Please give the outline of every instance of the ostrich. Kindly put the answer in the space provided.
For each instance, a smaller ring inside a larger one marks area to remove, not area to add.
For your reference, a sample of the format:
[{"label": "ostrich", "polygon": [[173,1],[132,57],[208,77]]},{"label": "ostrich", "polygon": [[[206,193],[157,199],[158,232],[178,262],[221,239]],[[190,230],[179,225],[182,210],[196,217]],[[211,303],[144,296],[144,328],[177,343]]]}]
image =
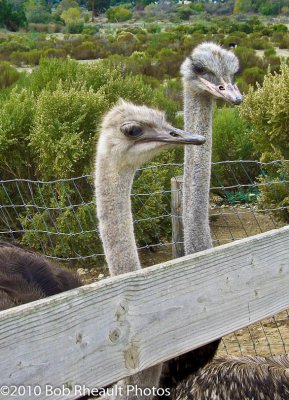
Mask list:
[{"label": "ostrich", "polygon": [[[191,134],[173,127],[167,122],[163,113],[143,106],[136,106],[121,100],[105,117],[103,121],[101,134],[99,139],[96,162],[95,181],[97,204],[97,211],[100,233],[111,275],[120,274],[141,268],[134,236],[130,197],[130,192],[135,171],[140,165],[154,156],[176,144],[191,144],[202,145],[205,140],[203,136]],[[9,308],[68,290],[82,285],[80,279],[73,273],[49,262],[42,256],[20,248],[8,243],[0,242],[0,311]],[[131,377],[118,386],[130,383],[143,388],[157,386],[161,369],[161,364]],[[123,396],[117,399],[134,399],[139,396],[126,396],[125,390]]]},{"label": "ostrich", "polygon": [[[111,276],[140,269],[141,265],[139,260],[134,235],[130,196],[133,179],[136,170],[140,165],[154,156],[176,144],[204,144],[204,137],[190,134],[172,127],[166,121],[163,113],[143,106],[136,106],[126,102],[122,101],[110,111],[103,120],[101,132],[98,143],[95,167],[95,184],[97,204],[97,214],[99,222],[99,229],[109,269]],[[115,389],[116,399],[151,399],[151,396],[141,396],[126,393],[126,385],[136,385],[142,388],[147,388],[157,387],[161,370],[161,364],[141,372],[118,383]]]},{"label": "ostrich", "polygon": [[192,374],[181,382],[171,393],[171,400],[258,400],[285,400],[289,398],[289,359],[288,355],[282,355],[280,356],[265,357],[257,356],[228,356],[213,359],[211,363],[207,364],[204,368],[200,369],[197,374]]},{"label": "ostrich", "polygon": [[[233,104],[241,104],[242,96],[237,87],[233,82],[235,73],[238,71],[239,65],[238,59],[234,54],[211,42],[206,42],[197,46],[190,56],[186,58],[181,67],[184,89],[184,106],[185,128],[193,132],[198,131],[207,138],[205,144],[197,148],[185,148],[185,160],[183,194],[183,217],[185,253],[187,255],[212,247],[212,242],[209,223],[209,198],[212,144],[212,118],[214,98],[221,98]],[[164,365],[160,383],[162,387],[172,388],[183,379],[208,363],[214,357],[219,345],[220,339],[171,360]]]},{"label": "ostrich", "polygon": [[209,197],[212,147],[212,115],[214,98],[221,98],[233,104],[241,104],[242,96],[237,87],[233,82],[235,73],[239,70],[239,63],[237,57],[230,51],[228,51],[213,43],[205,42],[195,48],[190,56],[186,58],[181,67],[184,89],[184,105],[185,129],[201,132],[206,138],[205,145],[197,149],[185,149],[184,194],[184,208],[183,212],[185,253],[190,254],[212,247],[212,241],[210,232],[208,211],[209,207]]},{"label": "ostrich", "polygon": [[[181,71],[183,77],[184,93],[185,128],[193,132],[196,130],[206,137],[206,143],[200,148],[185,148],[185,165],[183,213],[184,227],[185,253],[189,254],[212,247],[208,216],[212,138],[212,111],[214,98],[219,97],[233,104],[241,104],[242,96],[233,81],[234,75],[238,69],[238,60],[234,54],[213,43],[203,43],[195,48],[192,53],[182,64]],[[285,355],[274,357],[231,357],[214,358],[220,341],[215,341],[209,344],[171,360],[164,365],[160,385],[171,389],[170,400],[282,400],[289,399],[289,357]]]},{"label": "ostrich", "polygon": [[0,241],[0,311],[37,300],[81,286],[82,284],[79,278],[75,273],[50,262],[43,256],[2,241]]},{"label": "ostrich", "polygon": [[[112,195],[117,182],[109,181],[111,187],[105,185],[102,198],[98,198],[99,206],[100,227],[109,265],[114,267],[110,269],[111,274],[124,272],[128,270],[140,268],[136,247],[132,237],[133,232],[130,208],[129,190],[124,183],[126,178],[130,178],[130,162],[134,159],[135,165],[139,165],[150,157],[173,144],[184,143],[202,144],[205,140],[201,136],[187,134],[183,131],[171,127],[166,121],[162,113],[143,107],[136,107],[131,104],[123,102],[106,115],[104,122],[108,136],[100,138],[99,153],[99,158],[103,158],[106,150],[110,151],[110,156],[118,160],[119,171],[114,170],[114,177],[122,176],[123,180],[119,180],[118,185],[121,194],[124,189],[123,196],[120,203],[114,203],[116,199],[112,196],[111,200],[104,197]],[[6,242],[0,241],[0,311],[78,287],[82,285],[80,278],[75,273],[48,261],[45,257]],[[107,220],[106,211],[113,210],[115,206],[115,210],[121,207],[124,218],[118,231],[107,232],[105,227],[106,222],[114,224],[112,220]],[[116,258],[110,258],[109,246],[122,250],[117,256],[119,264],[115,266]],[[121,128],[120,138],[114,137],[115,141],[108,141],[109,134],[118,132]],[[106,180],[113,178],[113,166]],[[130,156],[131,160],[125,158],[125,149]],[[123,237],[122,232],[127,231],[129,237]],[[109,164],[107,160],[103,160],[103,165]],[[122,257],[123,248],[127,250]],[[131,238],[134,243],[129,243]],[[107,204],[108,209],[104,210]]]},{"label": "ostrich", "polygon": [[18,247],[12,244],[0,241],[0,311],[59,293],[65,291],[81,286],[81,282],[79,278],[75,273],[50,262],[42,256]]}]

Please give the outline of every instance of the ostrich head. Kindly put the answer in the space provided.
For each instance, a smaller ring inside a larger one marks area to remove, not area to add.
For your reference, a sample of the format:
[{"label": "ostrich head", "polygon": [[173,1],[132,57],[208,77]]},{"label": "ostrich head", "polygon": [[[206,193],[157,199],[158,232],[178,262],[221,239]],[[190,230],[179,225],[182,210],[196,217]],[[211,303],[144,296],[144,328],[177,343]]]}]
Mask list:
[{"label": "ostrich head", "polygon": [[234,82],[234,76],[239,68],[239,63],[237,58],[233,52],[224,49],[218,45],[210,42],[206,42],[199,45],[195,48],[190,56],[186,58],[181,67],[181,71],[184,82],[190,84],[190,87],[196,94],[201,93],[208,93],[213,96],[221,98],[233,104],[241,104],[243,97]]},{"label": "ostrich head", "polygon": [[186,132],[182,130],[175,128],[166,121],[164,113],[144,106],[139,106],[120,100],[116,106],[112,108],[108,114],[104,117],[98,144],[98,155],[108,157],[118,165],[118,169],[121,165],[127,165],[137,167],[159,153],[172,145],[181,144],[189,144],[200,145],[204,143],[205,139],[203,136]]}]

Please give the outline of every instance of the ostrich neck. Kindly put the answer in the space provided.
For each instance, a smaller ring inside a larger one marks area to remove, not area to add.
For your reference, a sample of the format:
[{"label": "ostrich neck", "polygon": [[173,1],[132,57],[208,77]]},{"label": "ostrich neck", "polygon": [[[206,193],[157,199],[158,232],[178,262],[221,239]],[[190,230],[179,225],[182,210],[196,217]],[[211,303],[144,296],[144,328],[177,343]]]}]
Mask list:
[{"label": "ostrich neck", "polygon": [[209,224],[209,198],[211,167],[212,139],[212,122],[213,100],[210,96],[195,93],[190,90],[190,86],[186,84],[184,90],[184,104],[185,130],[204,135],[207,138],[205,144],[201,146],[187,146],[185,150],[184,189],[183,211],[184,231],[185,253],[190,254],[212,247],[212,242]]},{"label": "ostrich neck", "polygon": [[[119,168],[109,156],[98,156],[96,163],[95,187],[96,191],[97,213],[99,224],[99,230],[111,276],[140,269],[141,268],[134,236],[133,221],[131,210],[131,189],[135,172],[135,168]],[[142,396],[137,396],[126,391],[130,384],[136,387],[150,388],[157,387],[161,371],[161,365],[157,365],[140,372],[117,383],[115,387],[115,391],[116,395],[102,397],[101,400],[152,400],[154,395]]]},{"label": "ostrich neck", "polygon": [[140,269],[141,268],[134,236],[133,221],[131,210],[131,201],[130,197],[132,184],[135,171],[132,167],[120,170],[106,157],[101,157],[97,158],[96,167],[95,185],[96,189],[97,215],[99,222],[99,229],[107,261],[111,275],[116,275],[131,271]]}]

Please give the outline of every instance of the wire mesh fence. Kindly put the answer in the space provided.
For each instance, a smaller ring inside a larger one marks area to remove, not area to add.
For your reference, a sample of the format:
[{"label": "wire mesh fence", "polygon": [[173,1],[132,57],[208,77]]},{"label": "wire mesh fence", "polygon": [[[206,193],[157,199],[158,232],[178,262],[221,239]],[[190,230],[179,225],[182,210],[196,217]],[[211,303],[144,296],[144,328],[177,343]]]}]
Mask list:
[{"label": "wire mesh fence", "polygon": [[[92,176],[84,176],[75,178],[45,182],[22,179],[0,181],[0,234],[2,240],[13,240],[38,250],[47,257],[78,266],[103,265],[103,253],[98,234]],[[214,245],[218,245],[283,226],[287,224],[289,203],[289,186],[286,177],[289,170],[289,161],[274,161],[267,164],[255,161],[228,161],[212,164],[212,180],[210,206],[210,220]],[[171,258],[172,237],[171,226],[171,198],[172,194],[170,184],[171,178],[182,174],[182,164],[150,164],[137,172],[132,192],[132,203],[136,236],[141,256],[149,250],[151,254],[145,262],[146,266],[164,258]]]},{"label": "wire mesh fence", "polygon": [[[103,252],[98,233],[92,175],[47,182],[22,179],[0,181],[0,239],[13,241],[41,252],[49,258],[73,267],[92,268],[98,272],[106,272]],[[210,222],[214,245],[222,244],[286,225],[289,220],[289,161],[278,160],[267,163],[255,161],[227,161],[212,164],[212,179],[210,201]],[[172,239],[171,221],[172,217],[171,204],[172,193],[170,184],[171,178],[182,174],[183,164],[151,164],[137,171],[132,193],[132,204],[134,217],[135,233],[143,266],[151,265],[172,258],[172,248],[175,244]],[[278,315],[230,335],[223,339],[219,354],[259,354],[263,355],[288,353],[289,344],[289,317],[287,311]]]}]

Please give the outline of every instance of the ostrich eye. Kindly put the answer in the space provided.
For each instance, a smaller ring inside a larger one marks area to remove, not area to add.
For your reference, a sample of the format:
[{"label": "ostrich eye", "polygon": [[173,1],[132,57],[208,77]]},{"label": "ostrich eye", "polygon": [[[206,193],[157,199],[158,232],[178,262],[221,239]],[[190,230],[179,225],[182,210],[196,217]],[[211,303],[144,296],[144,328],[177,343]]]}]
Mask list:
[{"label": "ostrich eye", "polygon": [[132,138],[136,138],[140,137],[143,133],[143,131],[141,127],[137,125],[129,125],[122,127],[121,130],[124,134],[126,136]]},{"label": "ostrich eye", "polygon": [[205,73],[206,71],[205,67],[201,64],[193,64],[193,72],[200,75]]}]

